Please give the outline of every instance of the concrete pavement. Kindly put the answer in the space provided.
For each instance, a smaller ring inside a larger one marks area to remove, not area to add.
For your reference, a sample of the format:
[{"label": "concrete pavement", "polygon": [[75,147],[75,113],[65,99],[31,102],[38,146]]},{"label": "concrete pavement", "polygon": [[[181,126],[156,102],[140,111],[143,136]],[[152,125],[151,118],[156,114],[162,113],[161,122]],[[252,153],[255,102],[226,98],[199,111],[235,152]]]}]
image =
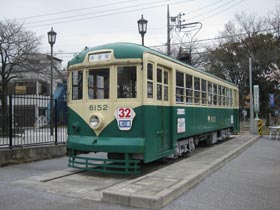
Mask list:
[{"label": "concrete pavement", "polygon": [[105,175],[89,172],[82,172],[78,170],[68,169],[57,171],[39,176],[30,177],[25,179],[16,181],[15,184],[41,191],[50,192],[66,195],[89,200],[102,201],[131,206],[156,209],[160,209],[174,199],[178,197],[201,181],[211,173],[221,167],[257,140],[258,136],[248,134],[244,134],[224,143],[208,148],[204,151],[191,157],[184,159],[155,171],[136,178],[132,176],[118,175]]}]

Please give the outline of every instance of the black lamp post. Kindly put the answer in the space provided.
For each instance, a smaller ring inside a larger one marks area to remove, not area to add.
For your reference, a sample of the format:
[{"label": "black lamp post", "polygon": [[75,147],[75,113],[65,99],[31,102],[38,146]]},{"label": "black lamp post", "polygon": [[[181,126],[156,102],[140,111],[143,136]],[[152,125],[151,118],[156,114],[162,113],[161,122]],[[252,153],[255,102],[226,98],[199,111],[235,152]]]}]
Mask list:
[{"label": "black lamp post", "polygon": [[142,39],[142,44],[144,47],[144,36],[147,31],[147,25],[148,21],[143,18],[143,14],[141,17],[142,18],[137,21],[138,25],[138,30],[141,35]]},{"label": "black lamp post", "polygon": [[55,44],[57,32],[53,31],[53,27],[52,26],[51,31],[48,32],[48,41],[51,47],[51,73],[50,90],[50,118],[51,116],[50,122],[51,136],[53,136],[53,117],[54,119],[53,110],[53,45]]}]

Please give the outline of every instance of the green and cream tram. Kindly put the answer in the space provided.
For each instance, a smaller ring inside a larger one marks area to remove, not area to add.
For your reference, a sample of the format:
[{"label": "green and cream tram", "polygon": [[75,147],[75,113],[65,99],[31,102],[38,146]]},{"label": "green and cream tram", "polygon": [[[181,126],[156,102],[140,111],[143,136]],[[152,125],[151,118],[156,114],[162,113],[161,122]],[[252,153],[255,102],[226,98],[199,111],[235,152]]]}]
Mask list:
[{"label": "green and cream tram", "polygon": [[[239,132],[239,115],[238,88],[232,84],[146,47],[130,43],[114,43],[86,49],[72,59],[68,64],[68,94],[67,98],[68,110],[68,135],[67,146],[69,158],[69,166],[81,169],[113,173],[137,173],[140,169],[140,160],[145,163],[170,156],[177,157],[193,151],[198,142],[203,140],[214,144],[217,140],[226,138],[233,132]],[[89,152],[103,152],[108,155],[102,158],[94,155],[82,154]]]}]

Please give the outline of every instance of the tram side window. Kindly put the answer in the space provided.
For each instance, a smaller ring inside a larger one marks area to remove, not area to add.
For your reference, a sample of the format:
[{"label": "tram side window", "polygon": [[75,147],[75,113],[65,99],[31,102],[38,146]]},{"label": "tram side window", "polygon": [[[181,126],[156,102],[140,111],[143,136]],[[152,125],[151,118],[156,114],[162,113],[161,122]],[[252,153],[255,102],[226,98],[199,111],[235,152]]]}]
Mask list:
[{"label": "tram side window", "polygon": [[94,70],[89,70],[88,83],[88,95],[89,99],[108,99],[109,97],[109,77],[110,79],[109,73],[109,69],[92,69]]},{"label": "tram side window", "polygon": [[212,100],[213,94],[213,90],[212,83],[210,82],[208,82],[208,105],[212,105],[212,101],[213,99]]},{"label": "tram side window", "polygon": [[207,81],[202,79],[201,81],[201,85],[202,91],[201,90],[202,98],[202,104],[205,105],[206,105],[207,101],[207,93],[206,89],[207,85]]},{"label": "tram side window", "polygon": [[221,87],[222,86],[218,85],[218,105],[221,106],[222,104],[222,98],[221,91]]},{"label": "tram side window", "polygon": [[233,90],[233,105],[234,107],[238,106],[239,101],[238,103],[239,100],[238,97],[238,94],[236,90]]},{"label": "tram side window", "polygon": [[233,105],[233,94],[232,89],[230,89],[229,96],[229,104],[231,108]]},{"label": "tram side window", "polygon": [[217,105],[217,99],[218,101],[217,94],[217,84],[213,84],[213,101],[214,105]]},{"label": "tram side window", "polygon": [[160,69],[162,68],[157,68],[157,76],[156,74],[157,80],[156,78],[157,84],[156,82],[157,90],[157,100],[163,101],[161,100],[167,101],[169,100],[168,91],[168,79],[169,81],[168,74],[168,70]]},{"label": "tram side window", "polygon": [[169,82],[168,75],[168,71],[164,71],[164,101],[168,101],[169,100],[168,97],[168,80]]},{"label": "tram side window", "polygon": [[196,78],[195,76],[194,81],[194,102],[197,104],[201,103],[200,102],[200,78]]},{"label": "tram side window", "polygon": [[75,71],[73,72],[72,73],[72,100],[79,100],[83,98],[83,72],[81,71]]},{"label": "tram side window", "polygon": [[222,86],[221,89],[221,101],[222,99],[221,105],[224,106],[225,106],[225,87]]},{"label": "tram side window", "polygon": [[130,66],[128,67],[118,67],[117,74],[117,94],[118,98],[136,98],[137,94],[136,90],[137,84],[136,67],[134,66]]},{"label": "tram side window", "polygon": [[157,68],[157,100],[162,100],[162,69]]},{"label": "tram side window", "polygon": [[148,62],[147,69],[147,98],[153,98],[153,64],[149,63]]},{"label": "tram side window", "polygon": [[230,89],[226,88],[225,93],[226,93],[225,98],[225,105],[228,106],[229,106],[229,90]]},{"label": "tram side window", "polygon": [[176,74],[176,102],[179,103],[183,103],[184,101],[184,74],[180,72],[177,71]]},{"label": "tram side window", "polygon": [[193,103],[193,77],[190,75],[186,74],[186,103]]}]

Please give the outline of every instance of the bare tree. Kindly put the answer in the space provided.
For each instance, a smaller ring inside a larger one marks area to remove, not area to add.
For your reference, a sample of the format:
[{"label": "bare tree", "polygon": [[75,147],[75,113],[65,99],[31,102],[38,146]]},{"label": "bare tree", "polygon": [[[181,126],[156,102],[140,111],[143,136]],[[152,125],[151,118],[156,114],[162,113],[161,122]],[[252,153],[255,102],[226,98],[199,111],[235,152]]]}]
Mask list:
[{"label": "bare tree", "polygon": [[[267,18],[266,17],[266,22],[268,26],[269,27],[273,30],[271,31],[275,31],[276,43],[277,49],[276,56],[278,56],[278,62],[275,62],[274,65],[275,69],[273,73],[270,75],[269,75],[267,79],[270,81],[280,81],[280,4],[276,6],[275,11],[270,11]],[[278,86],[278,89],[280,89],[280,83]]]},{"label": "bare tree", "polygon": [[34,33],[30,31],[26,31],[23,26],[24,25],[14,21],[6,20],[4,21],[0,21],[0,57],[1,61],[0,63],[1,71],[0,76],[1,74],[1,88],[3,93],[8,93],[8,82],[12,79],[16,77],[15,71],[24,71],[32,69],[32,62],[29,62],[32,54],[37,53],[40,45],[40,39]]},{"label": "bare tree", "polygon": [[[248,93],[248,58],[252,56],[253,64],[253,83],[260,85],[260,94],[261,114],[264,116],[270,112],[268,100],[268,93],[274,93],[278,92],[279,80],[270,80],[271,77],[275,78],[277,73],[279,70],[279,37],[275,36],[275,32],[279,23],[279,17],[276,15],[271,18],[270,27],[269,24],[268,19],[254,15],[248,15],[244,13],[235,15],[235,20],[225,25],[225,29],[221,36],[224,37],[218,47],[211,49],[208,58],[208,69],[215,74],[231,81],[238,85],[240,89],[240,97],[241,107],[245,106],[245,97]],[[276,27],[271,28],[272,24],[276,24]]]},{"label": "bare tree", "polygon": [[15,21],[5,20],[0,22],[0,76],[1,82],[0,86],[1,112],[3,120],[8,120],[4,117],[7,117],[7,105],[6,96],[9,92],[8,88],[8,84],[11,80],[17,76],[15,71],[30,71],[30,68],[32,68],[32,62],[29,62],[31,55],[38,52],[40,44],[40,38],[36,36],[33,32],[26,30],[22,24]]}]

